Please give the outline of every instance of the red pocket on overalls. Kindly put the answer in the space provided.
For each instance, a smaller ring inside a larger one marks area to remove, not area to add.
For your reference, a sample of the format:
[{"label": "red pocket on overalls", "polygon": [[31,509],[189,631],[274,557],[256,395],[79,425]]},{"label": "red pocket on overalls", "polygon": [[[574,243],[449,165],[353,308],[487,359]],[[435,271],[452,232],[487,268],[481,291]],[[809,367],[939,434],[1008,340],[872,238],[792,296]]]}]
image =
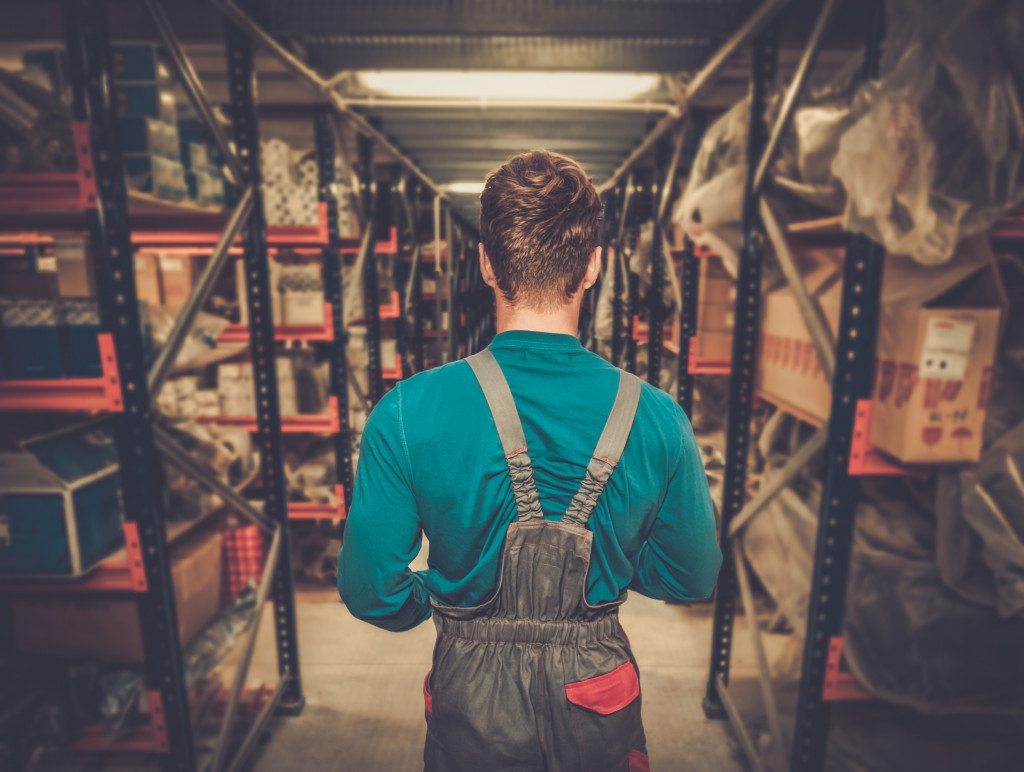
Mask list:
[{"label": "red pocket on overalls", "polygon": [[423,689],[425,708],[427,714],[432,714],[432,696],[429,691],[428,684],[432,671],[429,671],[424,679],[423,685]]},{"label": "red pocket on overalls", "polygon": [[603,715],[608,715],[624,708],[636,699],[640,693],[640,685],[636,670],[631,662],[626,662],[608,673],[581,681],[565,684],[566,696],[571,703]]}]

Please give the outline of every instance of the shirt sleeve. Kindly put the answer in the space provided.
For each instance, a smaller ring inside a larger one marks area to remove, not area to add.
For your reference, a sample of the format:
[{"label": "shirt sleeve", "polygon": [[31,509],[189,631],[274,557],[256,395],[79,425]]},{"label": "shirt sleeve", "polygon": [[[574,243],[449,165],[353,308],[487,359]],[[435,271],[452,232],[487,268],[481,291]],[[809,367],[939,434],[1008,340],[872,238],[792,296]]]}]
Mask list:
[{"label": "shirt sleeve", "polygon": [[410,481],[410,466],[402,421],[400,385],[381,400],[369,417],[361,441],[360,454],[351,507],[346,520],[343,545],[339,553],[338,586],[340,596],[355,617],[387,630],[402,631],[416,626],[430,617],[431,611],[428,594],[418,574],[408,569],[421,547],[422,529]]},{"label": "shirt sleeve", "polygon": [[700,600],[710,597],[716,583],[722,559],[716,535],[716,521],[704,468],[690,424],[683,411],[677,407],[681,442],[674,472],[670,478],[664,502],[637,557],[635,574],[629,588],[649,597],[662,600]]}]

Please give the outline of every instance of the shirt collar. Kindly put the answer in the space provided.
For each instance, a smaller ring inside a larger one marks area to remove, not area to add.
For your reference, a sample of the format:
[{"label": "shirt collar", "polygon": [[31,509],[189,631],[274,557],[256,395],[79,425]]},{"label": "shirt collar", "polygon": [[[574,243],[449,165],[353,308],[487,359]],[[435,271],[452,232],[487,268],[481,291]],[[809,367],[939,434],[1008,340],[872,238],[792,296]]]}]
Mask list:
[{"label": "shirt collar", "polygon": [[525,330],[510,330],[497,335],[490,344],[490,348],[508,349],[534,349],[541,348],[549,350],[566,351],[580,351],[584,350],[578,338],[572,335]]}]

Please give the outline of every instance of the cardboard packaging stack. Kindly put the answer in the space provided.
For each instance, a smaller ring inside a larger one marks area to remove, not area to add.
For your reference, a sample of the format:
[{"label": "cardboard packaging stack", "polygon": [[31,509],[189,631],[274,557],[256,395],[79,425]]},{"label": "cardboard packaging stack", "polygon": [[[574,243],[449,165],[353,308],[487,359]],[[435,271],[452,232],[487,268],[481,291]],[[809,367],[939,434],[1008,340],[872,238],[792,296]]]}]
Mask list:
[{"label": "cardboard packaging stack", "polygon": [[[950,262],[940,267],[924,267],[903,256],[887,255],[881,298],[871,422],[869,440],[878,449],[907,463],[976,462],[979,458],[991,376],[1006,300],[987,235],[965,238]],[[820,424],[831,412],[831,390],[821,371],[792,293],[786,286],[765,295],[757,388],[765,397],[805,420]],[[834,336],[837,332],[841,293],[843,247],[794,244],[794,254],[802,266],[808,291],[817,298]]]},{"label": "cardboard packaging stack", "polygon": [[[224,363],[218,366],[218,389],[220,414],[227,416],[252,416],[256,414],[252,363]],[[298,412],[294,373],[292,360],[287,357],[281,357],[276,360],[278,382],[279,402],[281,415],[294,415]]]},{"label": "cardboard packaging stack", "polygon": [[697,356],[703,359],[718,360],[731,360],[736,290],[736,282],[725,268],[720,257],[709,255],[700,259],[697,322]]},{"label": "cardboard packaging stack", "polygon": [[[20,651],[36,655],[86,658],[109,662],[135,664],[145,662],[138,603],[134,598],[100,597],[70,599],[45,595],[19,598],[12,603],[15,648]],[[219,533],[210,530],[191,535],[171,548],[171,571],[180,644],[185,647],[198,635],[220,608],[221,592],[222,540]]]}]

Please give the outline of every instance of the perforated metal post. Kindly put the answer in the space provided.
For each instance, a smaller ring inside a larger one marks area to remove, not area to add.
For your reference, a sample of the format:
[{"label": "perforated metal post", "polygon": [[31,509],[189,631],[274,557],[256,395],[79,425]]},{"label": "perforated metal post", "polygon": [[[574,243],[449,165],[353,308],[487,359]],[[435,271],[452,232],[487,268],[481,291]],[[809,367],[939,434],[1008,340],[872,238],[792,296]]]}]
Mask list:
[{"label": "perforated metal post", "polygon": [[[728,683],[737,587],[735,556],[728,537],[731,520],[743,507],[746,497],[746,476],[754,391],[754,377],[760,315],[762,260],[764,249],[764,234],[757,212],[757,202],[752,193],[753,163],[748,165],[743,212],[743,244],[741,248],[736,302],[725,460],[724,484],[720,531],[724,558],[717,587],[713,627],[710,673],[704,703],[705,715],[722,719],[726,714],[715,683],[719,678]],[[775,81],[778,49],[778,22],[773,22],[754,42],[752,66],[752,89],[747,151],[747,159],[760,159],[768,135],[768,128],[764,121],[765,101]]]},{"label": "perforated metal post", "polygon": [[[860,235],[851,235],[846,252],[836,353],[824,481],[818,526],[799,694],[790,769],[794,772],[816,772],[824,767],[831,704],[822,700],[831,638],[841,636],[856,509],[859,495],[859,477],[849,474],[849,458],[858,400],[871,398],[884,260],[884,248]],[[880,0],[874,0],[869,11],[869,28],[863,75],[865,79],[877,77],[879,56],[884,24],[884,9]]]},{"label": "perforated metal post", "polygon": [[[688,237],[684,237],[684,245],[681,260],[681,276],[680,341],[677,362],[677,402],[691,420],[694,394],[694,376],[690,372],[690,339],[697,334],[697,312],[699,300],[699,261],[694,252],[694,245]],[[690,123],[682,155],[682,162],[687,176],[692,172],[692,167],[707,125],[707,112],[702,109],[693,109],[690,115]]]},{"label": "perforated metal post", "polygon": [[671,147],[668,137],[662,137],[655,145],[655,165],[649,192],[650,207],[653,224],[651,240],[651,277],[646,299],[648,315],[648,347],[647,382],[655,386],[660,385],[664,321],[666,317],[666,309],[663,296],[666,283],[663,229],[657,215],[657,204],[661,199],[671,154]]},{"label": "perforated metal post", "polygon": [[73,117],[88,122],[98,201],[96,208],[86,212],[94,260],[102,329],[112,333],[122,391],[123,411],[112,418],[115,427],[121,473],[121,488],[126,521],[137,524],[147,588],[138,598],[147,686],[160,692],[170,750],[159,758],[165,772],[195,770],[196,766],[167,543],[161,476],[153,442],[146,367],[135,281],[134,266],[117,110],[113,103],[112,64],[105,0],[64,0],[62,14],[72,82]]},{"label": "perforated metal post", "polygon": [[359,176],[367,229],[371,229],[369,252],[363,266],[364,311],[368,360],[368,399],[371,406],[376,405],[383,395],[382,365],[380,351],[380,336],[379,279],[376,248],[376,243],[387,236],[384,232],[388,217],[387,211],[390,195],[389,186],[377,183],[374,177],[373,158],[373,138],[359,133],[357,137],[357,153],[359,161]]},{"label": "perforated metal post", "polygon": [[250,332],[250,351],[253,368],[257,424],[255,443],[260,453],[264,514],[280,525],[282,542],[272,589],[279,673],[289,681],[282,699],[282,709],[298,713],[304,704],[298,653],[294,590],[288,527],[287,482],[284,475],[281,422],[276,365],[274,330],[266,239],[266,224],[263,205],[259,134],[255,98],[255,76],[252,42],[247,34],[230,22],[225,22],[225,36],[231,116],[235,142],[246,179],[254,187],[254,208],[244,234],[244,259]]},{"label": "perforated metal post", "polygon": [[332,123],[333,109],[328,105],[318,105],[314,112],[315,141],[318,166],[319,201],[327,204],[327,222],[328,244],[322,251],[322,268],[325,299],[332,307],[333,339],[329,345],[330,394],[336,398],[340,420],[340,431],[333,435],[337,483],[343,486],[346,510],[351,502],[353,479],[350,429],[349,425],[347,335],[344,321],[343,288],[340,248],[341,244],[338,217],[338,202],[335,192],[335,141]]},{"label": "perforated metal post", "polygon": [[639,312],[640,301],[639,294],[639,277],[631,268],[632,259],[638,248],[641,217],[640,212],[647,185],[646,179],[638,172],[633,172],[633,188],[626,214],[626,246],[623,251],[627,296],[625,314],[625,369],[629,372],[635,374],[637,370],[637,342],[634,328],[635,320]]}]

